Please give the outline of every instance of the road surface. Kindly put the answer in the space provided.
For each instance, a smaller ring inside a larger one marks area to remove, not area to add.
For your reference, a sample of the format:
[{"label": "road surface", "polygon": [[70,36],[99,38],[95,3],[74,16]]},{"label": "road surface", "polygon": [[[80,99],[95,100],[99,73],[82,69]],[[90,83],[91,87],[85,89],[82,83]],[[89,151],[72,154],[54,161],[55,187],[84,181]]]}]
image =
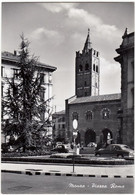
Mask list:
[{"label": "road surface", "polygon": [[133,178],[99,178],[79,177],[55,176],[35,175],[31,175],[31,176],[23,174],[3,173],[2,172],[1,189],[2,193],[5,194],[133,194],[133,187],[134,185]]}]

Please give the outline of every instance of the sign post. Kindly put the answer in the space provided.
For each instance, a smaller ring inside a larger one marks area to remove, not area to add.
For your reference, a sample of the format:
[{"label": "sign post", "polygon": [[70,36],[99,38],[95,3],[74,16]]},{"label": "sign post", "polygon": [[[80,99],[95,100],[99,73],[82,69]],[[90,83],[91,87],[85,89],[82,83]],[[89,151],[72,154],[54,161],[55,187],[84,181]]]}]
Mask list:
[{"label": "sign post", "polygon": [[74,156],[76,153],[76,149],[75,144],[76,146],[75,141],[75,140],[77,137],[78,132],[77,134],[78,121],[75,119],[73,121],[73,129],[74,129],[73,133],[74,143],[74,147],[73,160],[73,172],[74,174],[75,160],[75,156]]}]

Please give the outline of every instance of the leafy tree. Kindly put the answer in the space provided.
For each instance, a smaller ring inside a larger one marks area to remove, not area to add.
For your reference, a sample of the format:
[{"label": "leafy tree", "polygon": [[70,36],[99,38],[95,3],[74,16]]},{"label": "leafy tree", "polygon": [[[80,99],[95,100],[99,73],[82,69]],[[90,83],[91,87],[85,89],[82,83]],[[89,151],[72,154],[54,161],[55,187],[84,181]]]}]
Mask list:
[{"label": "leafy tree", "polygon": [[[52,98],[45,101],[41,98],[40,93],[43,87],[42,83],[43,79],[40,75],[40,71],[38,69],[38,58],[34,56],[30,57],[29,52],[29,43],[27,39],[26,40],[22,34],[21,38],[20,51],[19,50],[18,63],[19,71],[15,76],[20,79],[16,80],[15,77],[11,78],[6,78],[6,83],[9,85],[6,91],[5,96],[2,101],[3,115],[9,117],[3,121],[3,131],[5,135],[9,135],[12,137],[10,145],[16,143],[23,147],[23,151],[25,152],[25,149],[34,146],[36,147],[39,144],[41,144],[41,137],[40,130],[46,131],[45,127],[52,122],[50,122],[51,110],[48,103]],[[42,119],[41,114],[43,112],[47,114],[45,120]],[[13,139],[16,135],[16,140],[14,141]]]}]

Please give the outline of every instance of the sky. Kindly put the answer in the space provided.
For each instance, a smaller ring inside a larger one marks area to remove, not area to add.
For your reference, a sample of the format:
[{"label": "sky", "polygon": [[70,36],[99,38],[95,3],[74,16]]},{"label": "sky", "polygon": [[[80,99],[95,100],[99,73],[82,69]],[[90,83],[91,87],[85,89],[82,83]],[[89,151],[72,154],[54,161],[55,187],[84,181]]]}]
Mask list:
[{"label": "sky", "polygon": [[38,2],[23,2],[3,2],[1,7],[2,11],[1,23],[1,39],[2,41],[1,50],[12,52],[19,49],[20,40],[20,36],[23,32],[25,36],[30,42],[30,53],[39,57],[40,62],[57,67],[57,70],[53,74],[53,92],[54,98],[53,103],[56,108],[56,112],[65,109],[65,100],[75,95],[75,63],[76,51],[82,51],[88,32],[88,28],[90,28],[90,35],[93,49],[99,51],[100,55],[100,95],[105,94],[121,93],[121,71],[120,64],[113,59],[118,55],[115,50],[119,47],[122,42],[122,35],[124,34],[125,28],[128,28],[128,34],[134,31],[134,2],[85,2],[54,2],[49,3],[45,2],[40,3]]}]

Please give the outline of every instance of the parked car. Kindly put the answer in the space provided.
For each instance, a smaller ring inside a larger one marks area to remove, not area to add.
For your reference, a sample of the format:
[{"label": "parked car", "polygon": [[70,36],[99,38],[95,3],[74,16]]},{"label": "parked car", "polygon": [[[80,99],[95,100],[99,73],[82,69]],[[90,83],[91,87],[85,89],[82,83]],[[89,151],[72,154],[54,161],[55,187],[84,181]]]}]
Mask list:
[{"label": "parked car", "polygon": [[115,157],[129,159],[134,159],[134,150],[130,149],[127,145],[121,144],[111,144],[109,145],[105,148],[100,148],[100,149],[95,151],[95,155],[98,156],[106,156]]},{"label": "parked car", "polygon": [[56,148],[58,145],[62,145],[62,142],[56,142]]},{"label": "parked car", "polygon": [[70,150],[71,148],[70,144],[63,144],[66,149]]},{"label": "parked car", "polygon": [[97,144],[93,142],[91,142],[86,146],[89,147],[97,147]]},{"label": "parked car", "polygon": [[68,151],[65,147],[64,145],[58,145],[53,149],[50,151],[53,152],[64,153],[68,153]]},{"label": "parked car", "polygon": [[10,147],[8,143],[2,143],[1,147],[1,151],[2,153],[6,153],[9,152]]}]

